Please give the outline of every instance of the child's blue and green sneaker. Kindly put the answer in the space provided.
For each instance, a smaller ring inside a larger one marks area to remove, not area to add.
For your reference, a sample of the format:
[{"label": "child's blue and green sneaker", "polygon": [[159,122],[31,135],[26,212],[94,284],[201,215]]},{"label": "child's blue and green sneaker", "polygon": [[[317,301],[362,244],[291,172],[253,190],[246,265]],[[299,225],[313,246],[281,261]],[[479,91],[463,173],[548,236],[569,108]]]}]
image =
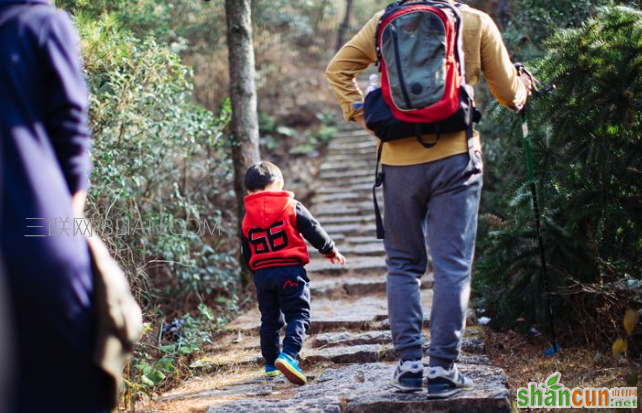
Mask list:
[{"label": "child's blue and green sneaker", "polygon": [[266,364],[264,368],[264,377],[271,379],[280,375],[281,373],[274,365],[270,365]]},{"label": "child's blue and green sneaker", "polygon": [[282,352],[277,359],[275,363],[275,367],[281,372],[282,372],[289,381],[294,384],[300,385],[304,385],[307,383],[307,379],[298,365],[298,361],[293,358],[287,354]]}]

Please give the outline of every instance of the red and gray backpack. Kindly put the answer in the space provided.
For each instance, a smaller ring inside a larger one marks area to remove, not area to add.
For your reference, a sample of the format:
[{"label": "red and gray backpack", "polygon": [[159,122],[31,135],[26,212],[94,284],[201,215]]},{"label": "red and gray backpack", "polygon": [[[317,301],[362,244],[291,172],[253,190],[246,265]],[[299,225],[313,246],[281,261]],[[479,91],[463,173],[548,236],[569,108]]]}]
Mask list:
[{"label": "red and gray backpack", "polygon": [[[481,119],[481,114],[473,107],[473,88],[466,84],[462,33],[463,19],[460,8],[465,6],[445,0],[429,0],[410,2],[404,0],[389,5],[380,19],[375,34],[377,61],[381,75],[381,87],[367,94],[364,103],[365,120],[367,125],[383,143],[379,148],[377,164],[377,181],[375,188],[382,185],[383,177],[379,172],[379,162],[384,142],[414,137],[427,149],[434,147],[443,133],[466,131],[468,146],[472,151],[473,124]],[[431,142],[424,141],[423,135],[435,134],[437,139]],[[378,218],[378,237],[383,239],[383,228]],[[377,214],[379,209],[375,198],[375,207]]]}]

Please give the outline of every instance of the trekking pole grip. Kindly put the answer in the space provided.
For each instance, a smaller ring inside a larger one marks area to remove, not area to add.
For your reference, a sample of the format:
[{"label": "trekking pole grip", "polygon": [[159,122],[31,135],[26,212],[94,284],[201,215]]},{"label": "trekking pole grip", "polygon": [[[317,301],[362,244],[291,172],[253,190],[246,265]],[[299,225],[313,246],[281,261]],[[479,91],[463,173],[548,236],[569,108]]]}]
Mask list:
[{"label": "trekking pole grip", "polygon": [[547,93],[553,92],[557,89],[555,84],[548,84],[536,78],[525,66],[525,65],[519,62],[515,62],[514,66],[517,72],[520,77],[524,75],[528,76],[531,81],[532,86],[532,90],[535,95],[541,95]]}]

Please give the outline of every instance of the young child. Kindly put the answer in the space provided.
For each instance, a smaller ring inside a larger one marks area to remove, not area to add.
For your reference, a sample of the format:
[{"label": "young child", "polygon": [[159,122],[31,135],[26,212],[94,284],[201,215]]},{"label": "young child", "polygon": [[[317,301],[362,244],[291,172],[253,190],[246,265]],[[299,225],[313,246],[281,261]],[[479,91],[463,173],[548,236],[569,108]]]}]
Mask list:
[{"label": "young child", "polygon": [[[309,281],[304,266],[310,261],[304,237],[323,255],[333,263],[345,264],[345,259],[337,250],[332,240],[304,206],[295,200],[293,192],[283,191],[284,181],[281,171],[276,165],[264,161],[254,165],[247,170],[244,181],[249,195],[245,197],[246,214],[242,224],[242,244],[244,257],[253,273],[261,315],[260,342],[265,364],[265,377],[273,377],[282,372],[291,383],[305,385],[308,380],[298,365],[297,357],[302,347],[306,333],[310,325],[310,302]],[[282,352],[280,348],[280,330],[286,325]]]}]

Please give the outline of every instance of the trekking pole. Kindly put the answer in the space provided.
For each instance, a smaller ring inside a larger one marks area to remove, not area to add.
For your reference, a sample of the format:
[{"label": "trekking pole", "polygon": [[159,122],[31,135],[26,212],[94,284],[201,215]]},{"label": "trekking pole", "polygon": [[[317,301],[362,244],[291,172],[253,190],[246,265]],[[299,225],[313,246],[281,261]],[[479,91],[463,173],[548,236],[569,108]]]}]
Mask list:
[{"label": "trekking pole", "polygon": [[[550,356],[562,351],[556,339],[554,320],[550,298],[549,286],[544,243],[542,234],[541,223],[532,155],[528,124],[527,111],[527,103],[520,112],[521,116],[524,149],[525,153],[528,175],[532,198],[540,256],[540,273],[544,286],[551,338],[552,347],[545,350],[543,355]],[[534,92],[540,94],[547,92],[551,92],[555,90],[555,86],[546,84],[538,80],[520,63],[516,63],[515,66],[520,76],[525,74],[529,77],[532,83]]]}]

